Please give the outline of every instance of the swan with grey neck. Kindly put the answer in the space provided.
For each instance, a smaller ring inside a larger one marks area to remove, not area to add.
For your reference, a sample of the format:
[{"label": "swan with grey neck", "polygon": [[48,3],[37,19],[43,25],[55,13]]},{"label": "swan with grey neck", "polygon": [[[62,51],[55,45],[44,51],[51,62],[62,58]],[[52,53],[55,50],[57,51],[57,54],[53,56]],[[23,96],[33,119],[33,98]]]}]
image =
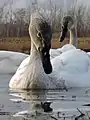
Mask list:
[{"label": "swan with grey neck", "polygon": [[77,33],[76,24],[72,18],[71,16],[66,16],[63,18],[62,27],[62,31],[61,29],[62,33],[61,31],[60,42],[62,42],[63,41],[66,35],[68,30],[69,30],[70,34],[70,39],[69,44],[70,44],[76,47],[77,49],[77,41],[78,43],[77,38]]},{"label": "swan with grey neck", "polygon": [[56,57],[57,56],[61,55],[62,53],[67,51],[72,50],[77,48],[77,41],[78,43],[77,39],[77,35],[76,24],[74,20],[73,20],[71,16],[65,16],[62,21],[62,27],[61,31],[60,40],[58,41],[63,42],[64,39],[66,35],[68,30],[69,30],[70,34],[70,37],[69,44],[64,45],[62,48],[52,49],[50,51],[51,59]]},{"label": "swan with grey neck", "polygon": [[52,64],[51,66],[49,51],[51,47],[51,41],[52,33],[51,28],[48,22],[47,21],[41,14],[37,13],[33,13],[31,16],[31,19],[29,28],[29,32],[31,39],[31,52],[30,57],[26,58],[25,61],[23,61],[18,69],[15,74],[10,81],[9,86],[11,88],[29,89],[60,89],[63,83],[62,81],[58,83],[56,79],[55,81],[54,75],[52,76],[46,75],[49,74],[52,72]]}]

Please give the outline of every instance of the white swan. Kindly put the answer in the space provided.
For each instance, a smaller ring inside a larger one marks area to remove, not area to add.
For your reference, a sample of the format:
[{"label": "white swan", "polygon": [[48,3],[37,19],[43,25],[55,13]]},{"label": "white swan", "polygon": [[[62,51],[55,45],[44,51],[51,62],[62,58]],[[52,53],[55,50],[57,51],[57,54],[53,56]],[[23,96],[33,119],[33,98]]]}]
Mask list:
[{"label": "white swan", "polygon": [[10,75],[14,74],[17,69],[22,61],[27,57],[28,57],[28,55],[23,53],[14,52],[8,51],[0,51],[0,74],[3,75],[4,73],[4,75],[8,74],[12,74]]},{"label": "white swan", "polygon": [[[58,77],[60,80],[60,76],[64,81],[65,79],[66,86],[71,87],[90,87],[90,58],[87,53],[79,49],[72,49],[70,50],[65,52],[59,56],[58,56],[51,60],[53,68],[55,74],[58,80]],[[63,22],[63,26],[61,36],[61,40],[65,40],[64,39],[66,35],[67,30],[71,31],[70,32],[70,40],[74,42],[70,44],[75,44],[74,41],[77,41],[77,36],[75,27],[74,22],[72,18],[73,17],[67,16],[65,18],[64,16]]]},{"label": "white swan", "polygon": [[[58,41],[62,42],[64,39],[65,34],[66,36],[67,30],[66,25],[67,27],[66,19],[67,19],[68,22],[69,20],[68,26],[69,32],[70,30],[70,37],[69,44],[67,44],[60,48],[54,49],[50,49],[50,55],[51,59],[56,57],[57,56],[61,55],[62,53],[70,50],[75,49],[77,48],[77,44],[78,42],[77,38],[74,37],[75,35],[77,37],[77,32],[76,27],[73,27],[74,26],[76,26],[76,24],[74,20],[69,16],[66,17],[68,18],[65,17],[62,21],[62,34],[64,34],[60,36],[60,40]],[[69,26],[70,27],[72,26],[73,28],[71,31],[71,28],[69,30]]]},{"label": "white swan", "polygon": [[23,110],[14,114],[13,116],[18,119],[18,117],[21,117],[20,120],[23,120],[24,118],[34,120],[47,120],[45,119],[51,120],[55,120],[50,116],[53,115],[53,111],[52,113],[53,110],[50,106],[52,102],[49,102],[47,99],[47,91],[43,90],[37,91],[39,90],[35,91],[37,90],[33,91],[17,90],[11,90],[9,93],[10,96],[13,96],[13,99],[10,99],[11,101],[16,102],[17,102],[17,103],[21,101],[21,102],[25,102],[28,103],[28,107],[26,111],[25,109],[23,112]]},{"label": "white swan", "polygon": [[49,52],[51,45],[51,38],[52,34],[50,25],[49,24],[41,14],[37,13],[33,13],[31,16],[30,26],[29,27],[29,31],[31,38],[31,52],[30,56],[23,61],[18,69],[15,74],[10,81],[9,86],[11,88],[29,89],[60,89],[61,87],[65,87],[64,84],[63,80],[59,81],[57,80],[59,79],[54,78],[54,74],[52,75],[46,75],[52,72],[52,67],[50,61],[50,57]]},{"label": "white swan", "polygon": [[70,44],[67,44],[63,46],[63,47],[55,49],[50,49],[50,58],[52,59],[56,57],[61,55],[63,53],[73,49],[77,49],[76,48],[74,45]]},{"label": "white swan", "polygon": [[60,37],[60,41],[61,43],[64,39],[66,35],[68,30],[69,30],[70,34],[70,39],[69,43],[72,47],[72,45],[76,47],[77,49],[77,42],[78,44],[77,35],[77,31],[75,19],[74,21],[71,16],[65,16],[63,19],[62,24],[62,28]]}]

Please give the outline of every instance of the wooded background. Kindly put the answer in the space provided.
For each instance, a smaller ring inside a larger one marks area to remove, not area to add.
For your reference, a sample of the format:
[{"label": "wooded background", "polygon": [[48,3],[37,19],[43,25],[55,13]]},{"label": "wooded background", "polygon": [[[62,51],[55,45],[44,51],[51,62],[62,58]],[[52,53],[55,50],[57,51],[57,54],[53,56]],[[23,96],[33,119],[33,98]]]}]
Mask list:
[{"label": "wooded background", "polygon": [[[8,0],[4,5],[0,7],[0,38],[5,37],[22,37],[29,36],[28,32],[28,28],[30,20],[30,17],[31,13],[37,9],[43,13],[43,14],[47,16],[48,20],[50,21],[52,25],[52,29],[53,33],[58,33],[60,32],[61,24],[62,17],[65,15],[65,10],[64,12],[62,8],[59,8],[49,0],[49,5],[50,5],[48,9],[47,10],[42,7],[38,7],[38,3],[37,0],[33,0],[33,1],[29,7],[25,8],[18,8],[14,10],[12,9],[13,1],[14,0]],[[78,37],[86,37],[84,36],[90,37],[90,8],[86,8],[88,7],[82,4],[79,4],[79,5],[71,7],[72,8],[68,9],[66,14],[69,15],[70,15],[76,19],[77,21],[77,31]],[[9,9],[7,10],[6,11],[7,4]]]}]

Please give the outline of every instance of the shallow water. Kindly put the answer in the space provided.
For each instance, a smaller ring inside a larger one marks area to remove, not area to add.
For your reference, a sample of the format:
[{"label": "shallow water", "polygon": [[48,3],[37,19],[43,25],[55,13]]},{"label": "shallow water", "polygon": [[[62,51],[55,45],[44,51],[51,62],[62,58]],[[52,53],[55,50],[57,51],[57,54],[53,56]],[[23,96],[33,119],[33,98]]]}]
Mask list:
[{"label": "shallow water", "polygon": [[[70,89],[67,91],[54,90],[48,91],[25,91],[17,90],[19,91],[14,90],[10,90],[8,87],[8,83],[11,77],[10,75],[0,75],[1,82],[0,87],[0,120],[74,120],[77,116],[81,115],[81,112],[85,114],[88,118],[88,114],[90,113],[90,105],[89,107],[90,101],[90,89],[88,88],[74,88]],[[51,109],[52,107],[53,111],[48,113],[44,112],[43,109],[39,110],[41,109],[32,108],[32,105],[36,103],[40,104],[42,102],[46,102],[48,101],[52,102],[51,105]],[[89,106],[84,106],[84,105],[88,105]],[[80,112],[78,111],[80,110]],[[77,120],[79,120],[78,118]]]}]

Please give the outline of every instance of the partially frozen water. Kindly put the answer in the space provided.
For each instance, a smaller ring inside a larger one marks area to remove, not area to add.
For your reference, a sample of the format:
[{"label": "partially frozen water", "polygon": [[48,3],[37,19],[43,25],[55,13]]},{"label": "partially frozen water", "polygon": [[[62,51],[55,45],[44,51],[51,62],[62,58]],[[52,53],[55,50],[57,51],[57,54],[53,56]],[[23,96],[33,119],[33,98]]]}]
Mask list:
[{"label": "partially frozen water", "polygon": [[[8,88],[8,84],[11,77],[11,75],[5,75],[7,76],[2,75],[2,77],[0,74],[0,120],[75,120],[76,117],[76,120],[83,120],[81,116],[81,115],[83,116],[82,112],[83,113],[87,116],[87,120],[89,119],[90,107],[90,89],[88,88],[74,88],[70,89],[67,91],[52,90],[50,91],[31,91],[11,90]],[[51,112],[47,112],[49,113],[44,112],[43,109],[40,108],[40,109],[32,107],[34,103],[35,104],[41,104],[41,102],[48,102],[46,101],[51,101],[51,108],[54,110]],[[86,120],[86,118],[84,119]],[[79,116],[81,117],[78,117]],[[79,118],[81,119],[78,119]]]}]

